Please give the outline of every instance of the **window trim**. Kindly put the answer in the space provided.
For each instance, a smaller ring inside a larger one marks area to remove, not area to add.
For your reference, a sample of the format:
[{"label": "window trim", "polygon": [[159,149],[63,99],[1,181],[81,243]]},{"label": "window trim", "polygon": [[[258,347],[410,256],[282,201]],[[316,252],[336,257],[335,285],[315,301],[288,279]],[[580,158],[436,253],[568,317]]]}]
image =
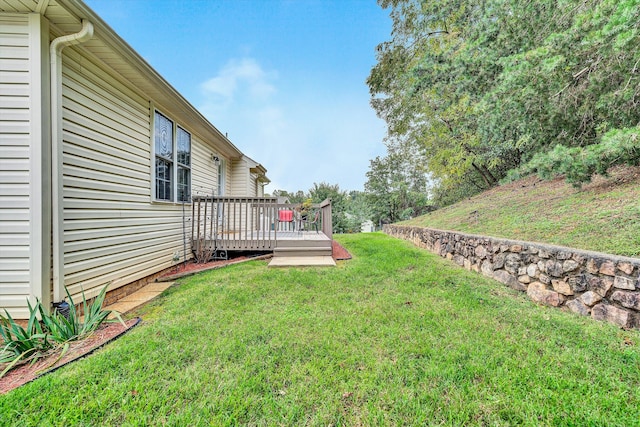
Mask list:
[{"label": "window trim", "polygon": [[217,169],[217,186],[218,196],[224,196],[226,191],[225,189],[226,185],[226,161],[220,157],[219,162]]},{"label": "window trim", "polygon": [[[176,137],[175,135],[176,143],[175,148],[176,182],[176,192],[175,196],[178,203],[186,202],[191,203],[191,198],[192,164],[192,134],[183,127],[176,124]],[[189,148],[188,153],[188,164],[180,162],[179,139],[179,131],[184,132],[188,137]],[[182,185],[179,180],[180,176],[179,171],[182,169],[188,171],[186,199],[184,200],[180,200],[180,186]]]}]

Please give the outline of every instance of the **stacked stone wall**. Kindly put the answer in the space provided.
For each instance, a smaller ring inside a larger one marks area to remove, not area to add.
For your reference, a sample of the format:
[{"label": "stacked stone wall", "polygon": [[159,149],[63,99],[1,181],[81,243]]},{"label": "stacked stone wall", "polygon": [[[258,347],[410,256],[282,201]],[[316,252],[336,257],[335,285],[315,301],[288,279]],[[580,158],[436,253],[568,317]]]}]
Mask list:
[{"label": "stacked stone wall", "polygon": [[640,328],[640,259],[625,257],[544,244],[510,240],[417,227],[386,225],[382,231],[388,234],[414,243],[452,261],[460,266],[494,279],[514,289],[525,292],[533,301],[556,307],[563,307],[581,315],[611,322],[625,328]]}]

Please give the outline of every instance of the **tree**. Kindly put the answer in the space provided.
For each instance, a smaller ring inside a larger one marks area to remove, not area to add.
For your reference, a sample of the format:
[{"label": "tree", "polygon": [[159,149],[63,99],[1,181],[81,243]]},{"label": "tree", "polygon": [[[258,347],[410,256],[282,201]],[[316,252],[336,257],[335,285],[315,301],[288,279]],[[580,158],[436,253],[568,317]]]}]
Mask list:
[{"label": "tree", "polygon": [[273,197],[282,197],[288,199],[290,203],[294,203],[294,204],[303,202],[307,199],[307,195],[301,190],[294,192],[289,193],[288,191],[284,190],[274,190]]},{"label": "tree", "polygon": [[314,203],[320,203],[325,200],[330,198],[332,205],[332,224],[334,232],[338,233],[353,232],[353,224],[348,215],[347,214],[347,196],[345,191],[340,190],[338,183],[333,185],[323,182],[320,183],[314,183],[312,188],[308,192],[310,197]]},{"label": "tree", "polygon": [[369,204],[366,193],[361,191],[354,191],[349,192],[346,199],[346,211],[350,220],[351,229],[347,232],[359,232],[362,227],[362,223],[369,220],[373,220],[373,212]]},{"label": "tree", "polygon": [[[372,105],[380,117],[388,123],[388,145],[414,144],[425,153],[426,166],[434,179],[444,183],[473,179],[479,188],[486,188],[498,182],[494,169],[499,166],[509,168],[496,162],[492,165],[487,148],[477,136],[474,108],[478,98],[477,88],[486,86],[496,72],[488,56],[480,57],[475,51],[469,52],[468,37],[483,11],[472,2],[428,1],[381,1],[382,7],[390,7],[393,24],[392,40],[378,46],[378,64],[373,68],[367,81],[372,95]],[[501,156],[501,160],[508,161],[509,156]]]},{"label": "tree", "polygon": [[334,233],[348,233],[359,232],[361,223],[367,219],[371,219],[368,208],[365,204],[363,193],[355,191],[348,193],[340,189],[339,184],[330,184],[322,182],[320,183],[314,183],[312,187],[306,192],[299,190],[295,192],[290,192],[283,190],[278,190],[274,191],[274,196],[287,197],[291,203],[297,204],[301,204],[308,200],[315,204],[318,204],[330,198],[332,205],[332,225]]},{"label": "tree", "polygon": [[424,213],[430,209],[429,193],[430,179],[423,166],[419,153],[411,149],[412,145],[407,145],[400,149],[391,149],[388,155],[383,157],[379,156],[370,161],[370,168],[366,175],[365,192],[374,222],[393,222],[409,218]]},{"label": "tree", "polygon": [[423,154],[424,166],[434,180],[437,195],[444,189],[462,195],[470,188],[483,189],[496,184],[506,173],[559,144],[566,147],[583,147],[600,143],[607,131],[632,128],[640,122],[640,0],[542,0],[531,2],[516,0],[486,0],[481,2],[466,0],[379,0],[380,6],[389,8],[393,25],[391,39],[377,47],[377,61],[367,81],[372,97],[372,106],[387,123],[387,144],[390,149],[409,146]]},{"label": "tree", "polygon": [[513,53],[500,59],[502,70],[491,90],[486,93],[481,108],[486,119],[479,130],[481,135],[495,141],[502,139],[522,150],[522,160],[527,161],[540,152],[545,152],[558,144],[568,147],[582,147],[600,143],[604,134],[611,129],[620,129],[637,125],[640,119],[640,113],[637,107],[640,100],[640,75],[638,49],[640,42],[639,26],[640,4],[637,0],[627,1],[606,0],[585,2],[568,2],[556,19],[555,31],[547,31],[537,44]]}]

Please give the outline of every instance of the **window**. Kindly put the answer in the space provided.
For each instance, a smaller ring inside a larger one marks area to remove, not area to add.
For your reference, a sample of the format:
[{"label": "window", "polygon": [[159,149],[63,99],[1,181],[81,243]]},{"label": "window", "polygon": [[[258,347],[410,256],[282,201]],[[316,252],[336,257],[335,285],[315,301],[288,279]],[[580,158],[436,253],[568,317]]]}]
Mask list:
[{"label": "window", "polygon": [[225,194],[225,163],[224,159],[220,159],[218,165],[218,195],[221,196]]},{"label": "window", "polygon": [[191,146],[191,135],[179,126],[177,129],[177,152],[178,174],[178,201],[190,201],[190,162],[191,158],[190,154]]},{"label": "window", "polygon": [[191,135],[164,115],[156,111],[154,117],[155,178],[155,199],[166,201],[190,201],[191,153]]}]

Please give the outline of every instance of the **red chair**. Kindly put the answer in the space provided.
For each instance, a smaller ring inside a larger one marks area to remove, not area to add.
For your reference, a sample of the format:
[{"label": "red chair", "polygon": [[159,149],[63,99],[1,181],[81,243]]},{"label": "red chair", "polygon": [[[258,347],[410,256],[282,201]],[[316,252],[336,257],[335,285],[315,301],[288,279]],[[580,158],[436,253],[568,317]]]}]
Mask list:
[{"label": "red chair", "polygon": [[281,223],[291,223],[294,231],[295,229],[294,212],[291,210],[279,210],[278,213],[278,219],[276,220],[278,224]]}]

